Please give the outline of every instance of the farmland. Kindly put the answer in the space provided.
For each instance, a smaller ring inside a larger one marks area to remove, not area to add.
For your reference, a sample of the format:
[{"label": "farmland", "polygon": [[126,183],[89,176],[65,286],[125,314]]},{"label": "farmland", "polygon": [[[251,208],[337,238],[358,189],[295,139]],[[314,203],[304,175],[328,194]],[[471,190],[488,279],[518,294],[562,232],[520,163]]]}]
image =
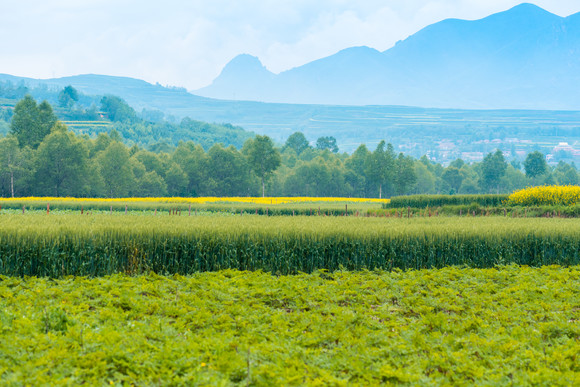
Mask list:
[{"label": "farmland", "polygon": [[35,211],[23,214],[18,212],[0,216],[0,274],[60,277],[69,275],[96,276],[120,272],[139,274],[151,270],[163,274],[189,274],[227,269],[258,270],[280,274],[293,274],[321,269],[336,270],[437,268],[452,265],[466,265],[472,267],[492,267],[498,264],[515,263],[536,266],[553,264],[570,265],[580,264],[580,219],[487,217],[387,218],[307,216],[279,216],[271,217],[225,213],[212,216],[167,216],[148,211],[140,213],[107,212],[79,213]]},{"label": "farmland", "polygon": [[140,212],[167,213],[206,214],[210,213],[233,214],[286,215],[343,215],[347,212],[352,215],[358,214],[362,215],[378,208],[383,204],[388,203],[389,199],[332,198],[318,197],[192,197],[127,198],[83,198],[61,197],[26,197],[22,198],[0,198],[0,208],[6,210],[39,210],[44,209],[78,211]]},{"label": "farmland", "polygon": [[480,201],[483,206],[507,206],[507,196],[457,197],[461,202],[447,204],[448,198],[409,198],[417,203],[414,208],[389,207],[388,201],[299,198],[179,198],[127,199],[21,198],[0,200],[0,384],[5,385],[341,385],[574,385],[580,383],[580,219],[576,217],[514,217],[520,207],[508,207],[509,215],[491,216],[444,216],[445,207]]},{"label": "farmland", "polygon": [[580,272],[577,266],[568,268],[553,266],[538,268],[505,266],[488,269],[451,267],[438,270],[327,272],[278,277],[262,272],[223,271],[186,276],[161,276],[154,274],[128,276],[121,274],[97,278],[69,277],[61,279],[0,277],[0,381],[5,385],[104,385],[305,385],[450,384],[457,385],[576,385],[580,382],[578,355],[580,351]]}]

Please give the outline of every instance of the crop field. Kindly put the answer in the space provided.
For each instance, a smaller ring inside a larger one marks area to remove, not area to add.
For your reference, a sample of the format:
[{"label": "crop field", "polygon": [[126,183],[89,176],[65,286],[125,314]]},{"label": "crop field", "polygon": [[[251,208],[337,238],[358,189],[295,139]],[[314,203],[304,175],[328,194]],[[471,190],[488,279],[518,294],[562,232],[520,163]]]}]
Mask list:
[{"label": "crop field", "polygon": [[69,275],[96,276],[118,273],[138,274],[152,271],[162,274],[186,274],[227,269],[258,270],[279,274],[307,273],[320,269],[334,270],[439,268],[451,265],[465,265],[471,267],[492,267],[498,264],[514,263],[535,266],[556,264],[569,266],[580,264],[580,219],[487,217],[394,218],[282,216],[270,217],[250,215],[172,216],[150,213],[94,213],[38,212],[4,214],[0,216],[0,275],[61,277]]},{"label": "crop field", "polygon": [[33,385],[323,385],[368,385],[391,384],[418,385],[579,385],[580,381],[580,267],[549,266],[534,268],[511,265],[489,269],[449,268],[431,270],[334,272],[317,272],[292,276],[276,276],[261,272],[224,271],[183,276],[161,276],[154,274],[128,276],[121,274],[97,278],[71,277],[60,279],[0,277],[0,384],[8,386]]},{"label": "crop field", "polygon": [[153,197],[149,198],[83,198],[61,197],[24,197],[22,198],[0,198],[0,203],[5,203],[18,202],[23,204],[40,202],[43,203],[64,203],[77,204],[86,203],[90,204],[101,203],[147,203],[153,206],[156,204],[197,204],[220,203],[245,203],[265,205],[296,204],[311,204],[316,203],[320,204],[339,203],[376,203],[374,204],[388,203],[390,199],[354,198],[326,197],[161,197],[157,198]]},{"label": "crop field", "polygon": [[[176,198],[122,199],[25,198],[0,200],[0,385],[258,385],[579,385],[580,379],[580,218],[567,217],[520,217],[515,206],[507,216],[439,216],[442,207],[405,209],[382,208],[382,203],[342,199],[333,201],[255,199],[188,200]],[[384,211],[383,217],[369,216],[374,211]]]},{"label": "crop field", "polygon": [[545,186],[533,187],[517,191],[513,193],[509,196],[509,204],[516,205],[544,205],[548,204],[553,205],[560,205],[569,206],[577,204],[580,204],[580,186],[576,185],[577,186]]},{"label": "crop field", "polygon": [[516,191],[509,195],[505,194],[467,195],[413,195],[392,197],[388,202],[382,204],[382,210],[371,209],[367,212],[374,215],[391,216],[400,214],[402,209],[420,216],[430,216],[434,213],[455,216],[488,216],[499,215],[517,217],[580,217],[580,186],[537,186]]},{"label": "crop field", "polygon": [[32,210],[49,209],[83,211],[130,211],[175,212],[193,214],[201,212],[246,214],[271,215],[329,215],[338,216],[346,214],[354,215],[359,214],[365,214],[372,210],[380,209],[382,204],[388,203],[389,199],[336,198],[314,197],[198,197],[194,198],[182,197],[140,198],[80,198],[58,197],[26,197],[22,198],[0,198],[0,210],[5,209]]}]

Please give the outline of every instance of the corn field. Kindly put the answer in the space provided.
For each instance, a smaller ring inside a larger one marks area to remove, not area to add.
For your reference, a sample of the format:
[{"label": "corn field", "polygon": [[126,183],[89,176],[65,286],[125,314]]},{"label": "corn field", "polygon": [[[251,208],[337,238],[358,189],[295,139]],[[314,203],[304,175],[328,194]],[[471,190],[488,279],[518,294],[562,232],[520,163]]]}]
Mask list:
[{"label": "corn field", "polygon": [[319,269],[334,270],[439,268],[454,265],[483,268],[512,263],[531,266],[580,264],[580,221],[576,219],[516,219],[499,217],[481,218],[372,218],[336,217],[184,216],[87,214],[25,213],[0,216],[0,274],[11,276],[37,276],[60,277],[69,275],[100,276],[115,273],[139,274],[152,271],[161,274],[186,274],[227,269],[258,270],[279,274],[309,273]]}]

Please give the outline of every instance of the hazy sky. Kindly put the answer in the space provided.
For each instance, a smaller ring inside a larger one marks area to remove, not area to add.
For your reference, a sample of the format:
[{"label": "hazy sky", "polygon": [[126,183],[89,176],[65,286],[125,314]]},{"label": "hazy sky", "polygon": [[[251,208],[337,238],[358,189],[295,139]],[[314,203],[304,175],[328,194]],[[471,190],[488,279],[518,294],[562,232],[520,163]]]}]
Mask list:
[{"label": "hazy sky", "polygon": [[[446,18],[478,19],[521,3],[516,0],[297,0],[167,0],[163,1],[129,0],[0,0],[2,12],[0,19],[1,48],[0,73],[40,78],[47,78],[89,73],[128,76],[166,85],[183,86],[191,90],[210,84],[227,62],[240,53],[248,53],[259,57],[268,69],[277,73],[353,46],[366,45],[382,51],[426,26]],[[535,0],[535,4],[555,14],[566,16],[580,11],[580,0]]]}]

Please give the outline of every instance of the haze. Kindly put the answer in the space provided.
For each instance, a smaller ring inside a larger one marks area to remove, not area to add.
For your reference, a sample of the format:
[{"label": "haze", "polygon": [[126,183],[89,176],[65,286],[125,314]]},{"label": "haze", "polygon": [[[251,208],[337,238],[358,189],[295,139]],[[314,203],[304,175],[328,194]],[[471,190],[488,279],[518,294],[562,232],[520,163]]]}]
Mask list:
[{"label": "haze", "polygon": [[[48,1],[34,1],[3,3],[3,16],[0,31],[11,39],[4,39],[0,72],[26,77],[49,78],[88,73],[128,76],[166,85],[182,86],[193,90],[210,84],[227,62],[240,53],[248,53],[259,57],[269,70],[277,73],[334,53],[344,48],[361,45],[383,50],[430,24],[446,18],[478,19],[514,6],[521,1],[479,0],[373,0],[364,2],[327,0],[317,1],[184,1],[147,2],[141,1]],[[533,3],[560,16],[566,16],[578,11],[577,0],[538,0]]]}]

